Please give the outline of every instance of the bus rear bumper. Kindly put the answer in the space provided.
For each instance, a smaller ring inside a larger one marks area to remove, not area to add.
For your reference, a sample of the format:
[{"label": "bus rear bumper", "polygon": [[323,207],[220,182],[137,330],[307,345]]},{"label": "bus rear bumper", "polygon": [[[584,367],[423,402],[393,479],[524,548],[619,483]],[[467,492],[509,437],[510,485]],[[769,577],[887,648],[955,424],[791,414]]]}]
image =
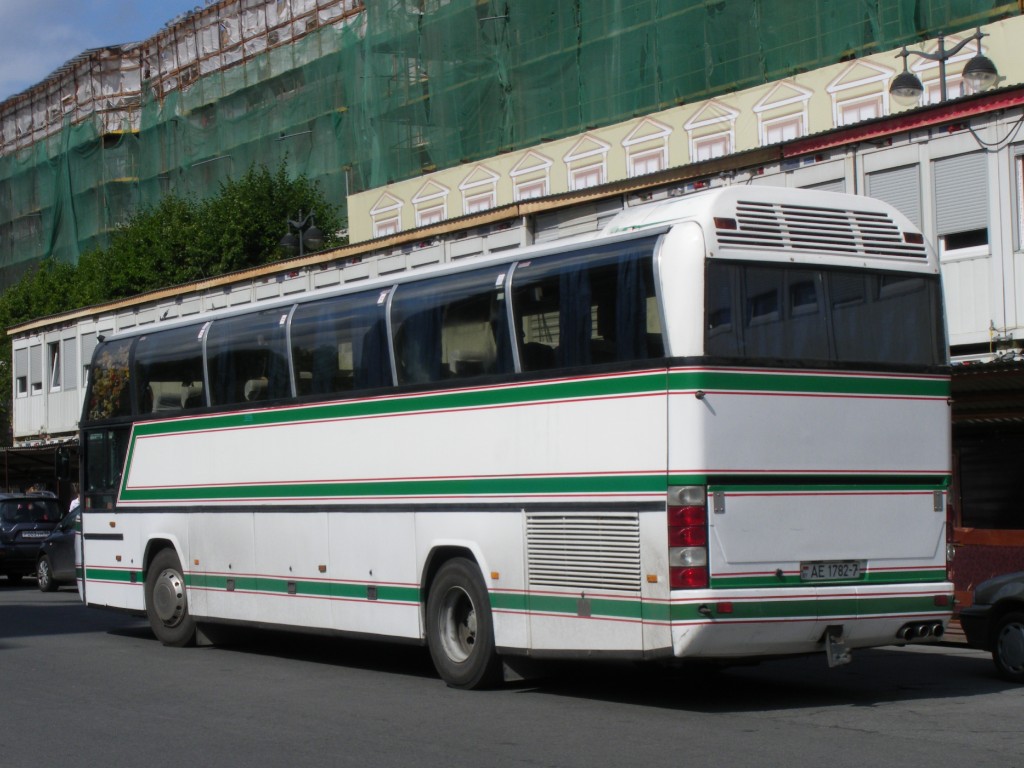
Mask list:
[{"label": "bus rear bumper", "polygon": [[712,590],[699,593],[673,592],[671,632],[673,655],[682,658],[740,658],[825,652],[830,638],[849,649],[934,641],[943,635],[952,613],[954,587],[948,581],[922,585],[848,586],[804,589],[733,591]]}]

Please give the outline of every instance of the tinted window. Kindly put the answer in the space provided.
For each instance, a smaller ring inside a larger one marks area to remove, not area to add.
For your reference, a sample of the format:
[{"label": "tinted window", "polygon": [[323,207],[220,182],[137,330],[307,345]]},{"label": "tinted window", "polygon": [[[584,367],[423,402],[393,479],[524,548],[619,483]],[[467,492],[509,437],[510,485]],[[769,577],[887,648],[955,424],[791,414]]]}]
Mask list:
[{"label": "tinted window", "polygon": [[946,348],[938,277],[835,269],[709,262],[707,267],[705,352],[709,355],[749,360],[886,364],[942,365],[945,361]]},{"label": "tinted window", "polygon": [[505,277],[508,266],[487,269],[398,286],[392,306],[392,322],[397,373],[399,384],[419,383],[500,373],[512,373],[513,366],[505,303]]},{"label": "tinted window", "polygon": [[125,429],[91,430],[85,434],[85,470],[86,486],[84,492],[86,509],[113,507],[121,477],[128,446],[130,431]]},{"label": "tinted window", "polygon": [[90,374],[89,391],[86,400],[87,419],[98,420],[131,415],[131,402],[129,382],[129,358],[132,342],[131,338],[119,341],[104,343],[97,348]]},{"label": "tinted window", "polygon": [[291,393],[290,375],[287,360],[286,331],[289,308],[278,308],[250,314],[214,320],[208,332],[207,349],[211,405],[240,404],[288,397]]},{"label": "tinted window", "polygon": [[205,403],[203,388],[203,377],[202,340],[204,325],[197,325],[148,334],[139,338],[135,352],[135,377],[136,395],[140,414],[157,413],[168,413],[202,407]]},{"label": "tinted window", "polygon": [[512,291],[517,340],[523,371],[533,371],[553,368],[638,360],[663,356],[663,344],[654,288],[652,257],[655,239],[647,239],[602,247],[596,250],[521,262],[514,273]]},{"label": "tinted window", "polygon": [[295,381],[299,395],[315,394],[324,395],[383,386],[391,384],[390,362],[387,341],[385,314],[388,289],[316,301],[298,306],[292,319],[291,338]]}]

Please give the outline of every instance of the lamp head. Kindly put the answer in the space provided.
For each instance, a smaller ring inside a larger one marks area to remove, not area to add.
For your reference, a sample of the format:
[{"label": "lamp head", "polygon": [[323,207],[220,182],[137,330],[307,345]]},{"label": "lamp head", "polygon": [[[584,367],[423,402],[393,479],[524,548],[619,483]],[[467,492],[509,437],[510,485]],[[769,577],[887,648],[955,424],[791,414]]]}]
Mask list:
[{"label": "lamp head", "polygon": [[907,70],[904,70],[894,78],[890,86],[889,91],[896,102],[904,106],[912,106],[917,105],[924,90],[922,83],[917,76]]},{"label": "lamp head", "polygon": [[963,69],[962,76],[971,86],[974,92],[981,92],[993,86],[999,78],[998,72],[994,64],[988,57],[978,54],[967,62]]},{"label": "lamp head", "polygon": [[306,229],[302,236],[304,245],[308,250],[313,251],[319,250],[323,246],[325,237],[323,232],[314,224]]}]

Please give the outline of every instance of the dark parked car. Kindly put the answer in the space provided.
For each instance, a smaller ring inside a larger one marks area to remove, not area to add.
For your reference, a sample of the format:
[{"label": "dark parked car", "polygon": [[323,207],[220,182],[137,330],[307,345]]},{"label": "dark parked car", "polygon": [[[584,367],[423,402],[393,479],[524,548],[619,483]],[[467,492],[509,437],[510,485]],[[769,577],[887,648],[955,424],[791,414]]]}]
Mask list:
[{"label": "dark parked car", "polygon": [[43,542],[39,549],[36,569],[37,581],[40,590],[46,592],[56,591],[61,585],[74,585],[76,581],[75,552],[75,536],[81,513],[76,509],[69,513]]},{"label": "dark parked car", "polygon": [[979,584],[974,591],[974,604],[960,611],[960,621],[969,645],[974,648],[990,651],[999,674],[1005,679],[1013,682],[1024,683],[1024,572],[1016,572],[995,577]]},{"label": "dark parked car", "polygon": [[61,514],[56,497],[51,494],[19,494],[1,493],[0,498],[0,575],[6,576],[8,583],[17,584],[24,576],[35,574],[40,544],[60,522]]}]

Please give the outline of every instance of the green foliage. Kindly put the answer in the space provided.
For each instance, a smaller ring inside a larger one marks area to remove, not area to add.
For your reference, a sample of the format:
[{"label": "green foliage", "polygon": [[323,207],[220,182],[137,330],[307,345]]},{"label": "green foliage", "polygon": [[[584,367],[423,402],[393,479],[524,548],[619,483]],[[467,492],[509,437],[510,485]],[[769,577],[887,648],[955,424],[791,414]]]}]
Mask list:
[{"label": "green foliage", "polygon": [[[223,182],[217,195],[200,201],[168,195],[154,206],[137,212],[111,235],[108,247],[83,254],[76,266],[47,259],[0,295],[0,323],[4,329],[39,318],[129,297],[138,294],[263,265],[292,256],[279,248],[279,241],[288,231],[287,220],[314,210],[317,224],[326,234],[324,249],[345,244],[336,234],[345,226],[336,207],[328,203],[313,182],[303,175],[290,180],[285,162],[273,173],[264,166],[252,166],[242,177]],[[0,421],[8,422],[11,391],[11,342],[5,333],[0,341],[0,391]]]},{"label": "green foliage", "polygon": [[[273,174],[264,166],[252,166],[241,178],[225,181],[216,196],[200,201],[168,195],[158,205],[138,212],[113,235],[108,248],[86,254],[79,261],[80,306],[129,297],[138,293],[199,280],[271,263],[292,254],[283,253],[277,244],[287,231],[287,219],[314,209],[318,224],[326,233],[337,233],[343,225],[336,208],[327,203],[317,189],[304,175],[290,180],[284,163]],[[334,234],[328,238],[325,247],[339,246],[343,242]]]}]

